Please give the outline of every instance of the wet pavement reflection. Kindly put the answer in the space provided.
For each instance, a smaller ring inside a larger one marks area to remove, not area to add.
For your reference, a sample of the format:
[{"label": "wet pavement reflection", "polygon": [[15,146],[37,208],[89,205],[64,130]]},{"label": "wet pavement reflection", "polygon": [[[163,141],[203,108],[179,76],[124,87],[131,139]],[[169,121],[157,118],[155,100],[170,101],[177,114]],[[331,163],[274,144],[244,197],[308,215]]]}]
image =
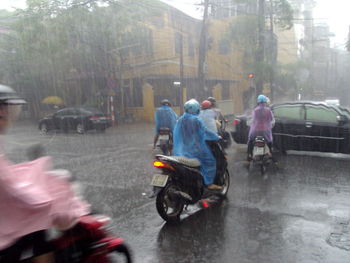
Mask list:
[{"label": "wet pavement reflection", "polygon": [[253,262],[291,262],[324,262],[341,263],[350,262],[350,175],[350,156],[344,155],[288,152],[287,156],[277,155],[280,166],[279,170],[268,171],[266,179],[258,173],[249,173],[243,166],[245,155],[245,147],[236,145],[229,149],[229,171],[231,175],[231,185],[227,199],[210,208],[202,210],[196,207],[190,207],[178,225],[166,224],[157,213],[155,206],[155,199],[148,199],[147,195],[151,189],[149,185],[152,175],[156,172],[151,164],[155,153],[152,149],[152,140],[153,126],[145,124],[141,124],[112,128],[104,134],[89,133],[85,135],[67,134],[39,135],[35,125],[19,125],[5,140],[5,150],[13,161],[25,161],[24,149],[34,143],[41,142],[46,147],[48,154],[54,157],[56,167],[66,168],[74,174],[84,186],[86,197],[98,211],[114,217],[114,230],[119,236],[123,237],[132,248],[135,262],[147,263],[198,262],[238,263]]}]

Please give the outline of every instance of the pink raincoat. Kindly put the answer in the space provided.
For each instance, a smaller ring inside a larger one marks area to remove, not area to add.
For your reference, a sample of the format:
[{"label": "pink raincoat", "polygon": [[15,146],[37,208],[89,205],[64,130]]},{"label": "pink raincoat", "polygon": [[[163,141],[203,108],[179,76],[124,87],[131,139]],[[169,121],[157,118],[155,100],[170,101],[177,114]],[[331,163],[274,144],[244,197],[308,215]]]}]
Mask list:
[{"label": "pink raincoat", "polygon": [[77,197],[72,190],[71,184],[67,179],[69,175],[68,171],[62,170],[52,170],[51,158],[45,157],[29,162],[13,165],[6,159],[4,155],[0,155],[0,251],[6,248],[14,243],[20,238],[30,233],[41,230],[48,229],[53,227],[66,228],[73,225],[80,216],[88,214],[90,206]]}]

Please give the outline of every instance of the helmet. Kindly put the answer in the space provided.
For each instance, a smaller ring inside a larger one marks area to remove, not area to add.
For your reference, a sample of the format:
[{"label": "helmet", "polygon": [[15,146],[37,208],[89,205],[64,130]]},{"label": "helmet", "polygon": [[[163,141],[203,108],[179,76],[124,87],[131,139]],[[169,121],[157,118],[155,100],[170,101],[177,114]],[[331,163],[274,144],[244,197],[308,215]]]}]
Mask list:
[{"label": "helmet", "polygon": [[211,107],[212,105],[212,103],[208,100],[204,100],[201,104],[202,109],[207,109]]},{"label": "helmet", "polygon": [[213,97],[209,97],[206,99],[212,103],[212,104],[216,103],[216,99]]},{"label": "helmet", "polygon": [[192,99],[188,101],[184,104],[184,108],[185,112],[192,114],[198,114],[200,110],[200,105],[197,100],[193,99]]},{"label": "helmet", "polygon": [[171,103],[168,101],[170,100],[164,99],[161,101],[161,105],[166,106],[171,106]]},{"label": "helmet", "polygon": [[15,91],[11,88],[7,86],[3,85],[0,84],[0,104],[6,104],[17,105],[26,104],[26,101],[19,97]]},{"label": "helmet", "polygon": [[266,96],[261,94],[261,96],[260,94],[257,98],[257,102],[258,104],[261,103],[267,103],[267,97]]}]

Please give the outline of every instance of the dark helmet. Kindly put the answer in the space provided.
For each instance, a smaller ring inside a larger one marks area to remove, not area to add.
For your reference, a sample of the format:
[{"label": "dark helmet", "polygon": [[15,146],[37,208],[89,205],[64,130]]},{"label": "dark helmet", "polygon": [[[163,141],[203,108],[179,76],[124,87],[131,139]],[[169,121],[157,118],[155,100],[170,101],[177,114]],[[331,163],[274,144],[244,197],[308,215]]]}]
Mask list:
[{"label": "dark helmet", "polygon": [[164,98],[161,102],[161,105],[166,106],[171,106],[171,104],[169,100],[165,99]]},{"label": "dark helmet", "polygon": [[0,84],[0,104],[6,104],[17,105],[26,104],[26,101],[19,97],[17,93],[11,88],[7,86],[3,85]]},{"label": "dark helmet", "polygon": [[216,99],[213,97],[208,97],[207,100],[211,102],[213,104],[217,103],[216,102]]}]

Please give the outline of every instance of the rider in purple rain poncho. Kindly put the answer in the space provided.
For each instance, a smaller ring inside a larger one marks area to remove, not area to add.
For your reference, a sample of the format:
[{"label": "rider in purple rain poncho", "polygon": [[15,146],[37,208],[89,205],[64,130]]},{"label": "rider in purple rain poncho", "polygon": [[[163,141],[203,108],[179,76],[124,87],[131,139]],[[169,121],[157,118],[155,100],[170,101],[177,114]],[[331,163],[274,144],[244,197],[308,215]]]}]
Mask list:
[{"label": "rider in purple rain poncho", "polygon": [[211,150],[205,141],[219,141],[219,136],[213,132],[207,129],[201,119],[198,118],[200,107],[199,103],[195,100],[191,99],[184,104],[185,113],[180,117],[175,126],[174,131],[174,156],[183,156],[189,158],[195,158],[199,160],[201,164],[200,170],[203,177],[205,185],[212,190],[220,190],[221,186],[214,184],[216,172],[216,161]]},{"label": "rider in purple rain poncho", "polygon": [[271,153],[272,153],[271,149],[273,140],[272,135],[272,128],[275,122],[273,114],[269,107],[267,106],[268,98],[264,95],[259,95],[257,99],[257,106],[254,110],[252,114],[252,121],[250,127],[248,138],[248,162],[250,162],[252,157],[253,145],[254,138],[258,136],[263,136],[267,142]]},{"label": "rider in purple rain poncho", "polygon": [[155,114],[155,134],[156,132],[154,139],[154,148],[156,148],[156,145],[158,140],[160,128],[169,128],[172,133],[176,123],[178,117],[171,107],[171,103],[166,99],[163,99],[161,103],[161,107],[158,108]]}]

